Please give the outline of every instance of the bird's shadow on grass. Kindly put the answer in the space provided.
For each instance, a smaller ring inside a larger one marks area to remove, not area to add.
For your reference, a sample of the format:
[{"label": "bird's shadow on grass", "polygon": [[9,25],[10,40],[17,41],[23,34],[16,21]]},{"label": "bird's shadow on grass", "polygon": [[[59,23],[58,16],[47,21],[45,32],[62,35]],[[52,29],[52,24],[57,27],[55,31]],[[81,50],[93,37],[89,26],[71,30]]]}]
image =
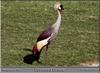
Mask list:
[{"label": "bird's shadow on grass", "polygon": [[30,48],[23,48],[23,51],[29,51],[31,54],[28,54],[23,57],[23,62],[27,64],[32,64],[32,51]]},{"label": "bird's shadow on grass", "polygon": [[[28,51],[31,52],[31,53],[24,56],[23,58],[23,62],[27,64],[32,64],[34,61],[34,55],[32,54],[32,50],[29,48],[23,48],[24,51]],[[43,63],[39,62],[37,63],[41,64]]]}]

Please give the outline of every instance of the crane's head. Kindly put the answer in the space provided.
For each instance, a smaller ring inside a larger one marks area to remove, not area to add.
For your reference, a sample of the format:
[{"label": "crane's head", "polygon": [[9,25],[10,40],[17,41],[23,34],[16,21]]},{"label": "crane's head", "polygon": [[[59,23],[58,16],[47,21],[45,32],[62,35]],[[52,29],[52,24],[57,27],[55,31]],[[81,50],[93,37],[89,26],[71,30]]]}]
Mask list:
[{"label": "crane's head", "polygon": [[60,12],[65,9],[63,7],[63,6],[60,2],[56,2],[56,4],[54,6],[55,10],[59,10]]}]

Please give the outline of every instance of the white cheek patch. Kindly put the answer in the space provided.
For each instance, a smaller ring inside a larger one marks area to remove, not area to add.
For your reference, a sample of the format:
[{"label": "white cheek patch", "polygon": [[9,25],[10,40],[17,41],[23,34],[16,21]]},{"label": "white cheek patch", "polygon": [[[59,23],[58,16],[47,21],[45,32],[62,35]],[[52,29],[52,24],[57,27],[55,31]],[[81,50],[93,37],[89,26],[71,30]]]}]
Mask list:
[{"label": "white cheek patch", "polygon": [[58,8],[61,10],[61,7]]},{"label": "white cheek patch", "polygon": [[37,42],[37,48],[39,52],[42,48],[44,46],[48,44],[48,39],[49,41],[50,37],[41,41]]}]

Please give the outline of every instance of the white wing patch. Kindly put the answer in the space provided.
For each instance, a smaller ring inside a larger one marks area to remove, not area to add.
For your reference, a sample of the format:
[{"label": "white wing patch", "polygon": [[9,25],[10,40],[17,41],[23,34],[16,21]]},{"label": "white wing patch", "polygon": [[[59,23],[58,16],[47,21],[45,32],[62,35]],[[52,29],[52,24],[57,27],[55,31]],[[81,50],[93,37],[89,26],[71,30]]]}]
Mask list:
[{"label": "white wing patch", "polygon": [[47,39],[42,40],[38,42],[37,43],[37,48],[39,52],[41,50],[43,46],[47,45],[48,41],[51,37],[52,36],[48,37]]}]

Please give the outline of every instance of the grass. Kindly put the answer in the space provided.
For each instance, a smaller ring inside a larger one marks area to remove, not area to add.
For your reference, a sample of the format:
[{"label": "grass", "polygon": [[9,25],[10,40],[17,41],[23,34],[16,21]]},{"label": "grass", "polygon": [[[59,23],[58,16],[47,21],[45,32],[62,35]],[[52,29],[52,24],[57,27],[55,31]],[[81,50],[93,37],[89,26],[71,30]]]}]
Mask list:
[{"label": "grass", "polygon": [[28,54],[30,54],[29,50],[28,52],[23,49],[27,48],[31,49],[36,40],[38,36],[48,25],[52,25],[56,20],[57,16],[57,14],[53,7],[55,1],[11,1],[2,1],[1,6],[1,25],[1,43],[1,57],[2,61],[1,66],[4,67],[40,67],[49,66],[53,67],[58,66],[64,67],[69,66],[78,65],[83,62],[95,60],[96,61],[98,61],[99,55],[99,51],[98,53],[99,47],[99,24],[98,26],[99,20],[98,18],[99,14],[99,2],[97,1],[61,1],[65,9],[62,15],[62,22],[59,34],[58,35],[54,42],[50,45],[48,52],[48,56],[49,62],[48,60],[48,65],[45,65],[45,57],[44,48],[43,51],[42,50],[40,61],[43,63],[41,64],[33,63],[33,65],[30,65],[23,63],[23,57]]}]

